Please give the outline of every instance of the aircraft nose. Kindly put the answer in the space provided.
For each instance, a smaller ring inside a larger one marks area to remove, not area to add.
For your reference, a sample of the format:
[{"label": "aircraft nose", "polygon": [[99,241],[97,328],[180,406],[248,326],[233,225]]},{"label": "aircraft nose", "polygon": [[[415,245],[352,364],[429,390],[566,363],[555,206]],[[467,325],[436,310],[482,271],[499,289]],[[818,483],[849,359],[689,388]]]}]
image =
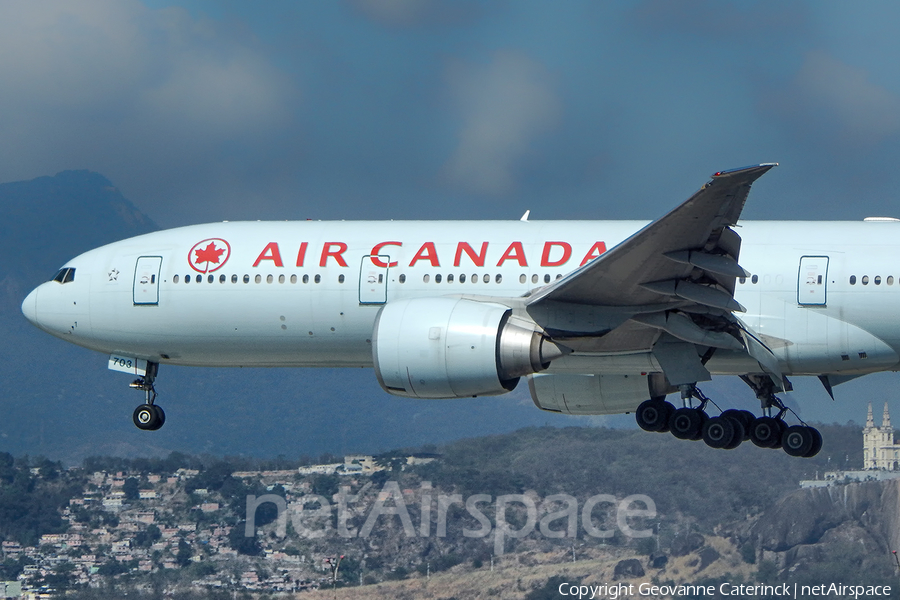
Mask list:
[{"label": "aircraft nose", "polygon": [[27,295],[23,302],[21,307],[23,315],[33,324],[37,325],[37,304],[38,288],[36,288]]}]

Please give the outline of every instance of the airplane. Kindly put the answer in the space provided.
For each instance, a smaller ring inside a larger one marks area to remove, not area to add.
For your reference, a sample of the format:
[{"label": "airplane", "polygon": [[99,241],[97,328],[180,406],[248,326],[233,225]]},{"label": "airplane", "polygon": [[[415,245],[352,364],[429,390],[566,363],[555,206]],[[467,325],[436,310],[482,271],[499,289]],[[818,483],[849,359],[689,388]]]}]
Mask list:
[{"label": "airplane", "polygon": [[[496,221],[221,222],[160,231],[109,244],[77,256],[25,298],[21,310],[32,324],[61,339],[109,355],[108,368],[136,376],[130,387],[144,392],[144,402],[133,411],[133,423],[142,430],[158,430],[166,420],[154,387],[160,365],[290,367],[369,367],[388,394],[421,399],[473,397],[509,393],[523,378],[538,409],[574,415],[634,413],[640,428],[729,450],[748,440],[761,448],[781,448],[791,456],[812,457],[822,448],[821,433],[804,422],[787,425],[788,409],[777,394],[793,389],[789,377],[816,376],[833,399],[833,386],[869,373],[900,369],[900,276],[891,257],[900,235],[898,219],[878,218],[857,222],[739,221],[751,184],[778,163],[765,163],[716,173],[693,196],[656,221],[533,221],[528,219]],[[716,404],[699,389],[714,375],[740,376],[760,402],[760,414],[732,409],[711,415],[706,411]],[[675,393],[678,406],[665,399]]]}]

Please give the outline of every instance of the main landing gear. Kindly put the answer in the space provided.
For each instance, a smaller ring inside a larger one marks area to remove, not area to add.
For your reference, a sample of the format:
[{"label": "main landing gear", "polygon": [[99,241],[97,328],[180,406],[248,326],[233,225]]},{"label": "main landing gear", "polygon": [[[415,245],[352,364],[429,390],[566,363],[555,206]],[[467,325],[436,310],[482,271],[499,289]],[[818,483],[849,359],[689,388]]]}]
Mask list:
[{"label": "main landing gear", "polygon": [[157,395],[154,387],[154,383],[158,370],[158,363],[148,362],[146,374],[132,382],[129,387],[143,391],[145,395],[145,402],[137,407],[133,413],[133,422],[141,430],[155,431],[161,428],[165,422],[165,414],[162,408],[154,403]]},{"label": "main landing gear", "polygon": [[[762,378],[748,380],[749,376],[745,380],[757,393],[763,403],[764,416],[756,417],[750,411],[730,409],[724,411],[718,416],[709,416],[705,409],[710,400],[695,386],[684,386],[681,390],[683,407],[677,409],[662,396],[645,401],[637,409],[635,414],[638,425],[647,432],[669,432],[678,439],[698,441],[702,439],[711,448],[735,449],[743,442],[749,440],[761,448],[781,448],[791,456],[811,458],[821,450],[822,438],[818,430],[805,424],[789,426],[782,419],[788,410],[774,394],[774,386]],[[773,418],[772,408],[779,409]]]}]

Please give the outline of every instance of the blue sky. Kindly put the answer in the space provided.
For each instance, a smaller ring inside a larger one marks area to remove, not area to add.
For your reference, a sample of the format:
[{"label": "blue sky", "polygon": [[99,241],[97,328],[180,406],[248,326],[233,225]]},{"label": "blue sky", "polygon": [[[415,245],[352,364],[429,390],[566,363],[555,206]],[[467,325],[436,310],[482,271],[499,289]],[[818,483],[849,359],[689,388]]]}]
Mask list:
[{"label": "blue sky", "polygon": [[102,173],[163,227],[224,219],[357,218],[516,218],[529,208],[533,218],[655,218],[685,198],[715,170],[770,160],[782,165],[758,183],[745,211],[746,218],[858,219],[871,215],[900,215],[895,201],[900,134],[900,40],[893,29],[900,7],[890,3],[645,1],[615,3],[577,2],[394,0],[241,3],[116,0],[42,3],[7,1],[0,6],[0,182],[25,179],[83,167]]}]

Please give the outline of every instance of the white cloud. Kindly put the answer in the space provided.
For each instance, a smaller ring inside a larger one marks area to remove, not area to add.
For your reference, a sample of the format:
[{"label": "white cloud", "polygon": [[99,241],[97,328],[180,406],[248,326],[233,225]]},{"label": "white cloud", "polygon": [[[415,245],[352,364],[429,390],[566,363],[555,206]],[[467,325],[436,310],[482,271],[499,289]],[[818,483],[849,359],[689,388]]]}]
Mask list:
[{"label": "white cloud", "polygon": [[152,10],[135,0],[82,0],[50,2],[9,1],[0,3],[0,128],[5,142],[0,146],[0,181],[51,173],[64,168],[90,168],[101,171],[126,188],[130,179],[140,179],[139,169],[181,170],[210,168],[208,158],[217,145],[261,140],[281,130],[290,119],[298,94],[290,80],[273,66],[251,36],[177,8]]},{"label": "white cloud", "polygon": [[452,62],[447,69],[447,78],[451,93],[462,116],[463,123],[456,150],[444,167],[444,176],[453,184],[474,192],[498,195],[508,193],[514,189],[516,169],[531,150],[531,144],[539,136],[552,129],[559,119],[561,104],[553,89],[553,77],[544,67],[518,52],[502,51],[496,53],[488,64],[477,65]]},{"label": "white cloud", "polygon": [[872,81],[869,73],[866,69],[849,65],[821,51],[813,51],[806,55],[800,68],[786,86],[766,93],[761,101],[762,107],[783,121],[787,127],[800,130],[818,143],[824,138],[855,146],[869,146],[900,133],[900,96]]}]

